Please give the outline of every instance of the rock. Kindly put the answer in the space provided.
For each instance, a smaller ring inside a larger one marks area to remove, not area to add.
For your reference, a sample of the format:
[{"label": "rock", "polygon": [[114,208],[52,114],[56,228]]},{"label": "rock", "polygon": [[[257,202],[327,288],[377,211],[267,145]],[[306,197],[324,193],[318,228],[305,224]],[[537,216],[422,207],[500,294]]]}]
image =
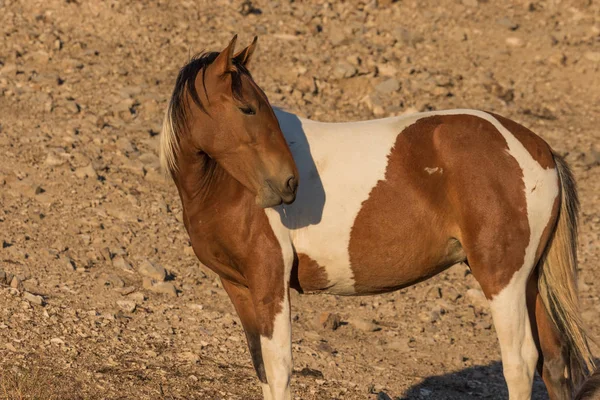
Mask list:
[{"label": "rock", "polygon": [[497,20],[497,23],[502,26],[513,31],[518,29],[519,28],[519,24],[517,23],[516,23],[509,18],[508,17],[504,17]]},{"label": "rock", "polygon": [[131,313],[135,311],[136,307],[136,303],[134,301],[122,300],[118,300],[116,303],[123,311]]},{"label": "rock", "polygon": [[329,39],[331,43],[334,47],[339,46],[344,44],[348,41],[348,37],[346,35],[344,31],[341,27],[332,25],[330,30],[329,33]]},{"label": "rock", "polygon": [[357,329],[358,329],[365,332],[372,332],[381,330],[381,327],[370,321],[365,320],[360,318],[352,318],[348,320],[348,323]]},{"label": "rock", "polygon": [[404,44],[409,46],[413,46],[424,41],[424,37],[420,34],[412,32],[403,27],[399,27],[392,30],[392,35],[400,42]]},{"label": "rock", "polygon": [[357,74],[357,70],[354,66],[347,62],[342,61],[335,66],[333,72],[333,76],[338,79],[349,78]]},{"label": "rock", "polygon": [[13,289],[18,289],[22,286],[21,281],[18,277],[14,276],[11,281],[10,283],[10,287],[15,288]]},{"label": "rock", "polygon": [[593,145],[591,149],[583,154],[582,160],[581,160],[583,164],[584,165],[589,168],[594,167],[600,165],[600,153],[596,148],[599,146],[595,145]]},{"label": "rock", "polygon": [[600,52],[597,52],[589,51],[585,53],[584,54],[584,58],[590,61],[598,63],[600,62]]},{"label": "rock", "polygon": [[521,38],[517,37],[509,37],[505,39],[505,43],[510,46],[513,47],[521,47],[524,45],[524,41]]},{"label": "rock", "polygon": [[139,304],[145,301],[146,299],[145,295],[143,293],[139,292],[135,292],[128,295],[129,300],[130,299],[138,304]]},{"label": "rock", "polygon": [[112,274],[107,277],[105,282],[114,288],[122,288],[126,285],[125,284],[122,278],[115,274]]},{"label": "rock", "polygon": [[77,177],[81,179],[88,178],[97,178],[97,174],[92,164],[93,163],[91,163],[84,167],[77,168],[74,172]]},{"label": "rock", "polygon": [[377,65],[377,69],[379,74],[382,76],[386,76],[391,77],[395,76],[398,72],[397,68],[390,63],[384,63],[386,64],[381,64]]},{"label": "rock", "polygon": [[301,76],[297,78],[296,88],[303,93],[316,94],[317,94],[318,90],[313,77],[303,76]]},{"label": "rock", "polygon": [[160,162],[158,156],[157,156],[153,153],[143,153],[138,159],[143,165],[145,170],[150,170],[159,171],[160,169]]},{"label": "rock", "polygon": [[319,315],[319,326],[327,330],[336,330],[340,325],[342,321],[340,315],[335,313],[324,312]]},{"label": "rock", "polygon": [[477,307],[486,308],[489,306],[487,299],[482,291],[478,289],[470,288],[472,289],[467,290],[466,294],[466,298],[469,302],[472,305]]},{"label": "rock", "polygon": [[129,139],[125,138],[119,138],[116,142],[117,147],[121,152],[130,154],[135,152],[136,150]]},{"label": "rock", "polygon": [[65,343],[63,339],[57,337],[55,338],[50,339],[50,343],[55,344],[59,344],[57,345],[63,344]]},{"label": "rock", "polygon": [[376,87],[375,85],[375,90],[379,93],[385,95],[385,94],[389,94],[398,91],[400,88],[400,83],[397,79],[393,78],[391,78],[379,83]]},{"label": "rock", "polygon": [[152,286],[152,291],[157,293],[166,294],[175,297],[177,297],[177,291],[174,285],[170,282],[160,282]]},{"label": "rock", "polygon": [[200,357],[196,354],[192,352],[181,352],[183,353],[179,353],[179,358],[182,360],[190,362],[195,364],[196,363],[200,360]]},{"label": "rock", "polygon": [[43,306],[45,302],[42,296],[36,295],[28,292],[24,292],[22,297],[30,303],[36,305]]},{"label": "rock", "polygon": [[112,260],[112,265],[115,267],[123,270],[130,273],[134,273],[135,272],[130,263],[125,260],[122,256],[118,255],[116,255]]},{"label": "rock", "polygon": [[156,281],[161,282],[165,280],[167,275],[167,272],[164,267],[154,264],[147,260],[144,260],[138,268],[138,272],[142,275],[146,277],[150,278]]},{"label": "rock", "polygon": [[67,162],[67,158],[59,155],[52,151],[47,154],[45,161],[45,164],[51,167],[55,166],[59,166],[64,164]]}]

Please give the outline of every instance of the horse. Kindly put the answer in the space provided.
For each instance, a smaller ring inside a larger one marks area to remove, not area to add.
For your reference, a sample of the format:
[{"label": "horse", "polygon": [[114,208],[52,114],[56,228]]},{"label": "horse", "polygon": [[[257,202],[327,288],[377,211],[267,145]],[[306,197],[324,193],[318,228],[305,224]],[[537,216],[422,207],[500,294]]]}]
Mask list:
[{"label": "horse", "polygon": [[467,109],[434,111],[361,122],[324,123],[301,118],[273,107],[248,70],[258,39],[234,55],[236,35],[224,50],[196,55],[179,71],[164,119],[160,140],[160,163],[177,188],[182,204],[184,224],[198,260],[218,275],[241,321],[264,399],[276,400],[291,399],[290,381],[292,372],[290,288],[302,293],[345,295],[370,295],[394,291],[425,280],[458,263],[466,263],[488,299],[501,351],[503,370],[510,400],[530,399],[536,369],[542,377],[551,399],[568,399],[595,366],[579,311],[576,286],[578,198],[574,178],[566,162],[541,138],[518,123],[494,113]]},{"label": "horse", "polygon": [[596,370],[583,384],[579,389],[576,395],[575,394],[574,400],[600,400],[600,370]]}]

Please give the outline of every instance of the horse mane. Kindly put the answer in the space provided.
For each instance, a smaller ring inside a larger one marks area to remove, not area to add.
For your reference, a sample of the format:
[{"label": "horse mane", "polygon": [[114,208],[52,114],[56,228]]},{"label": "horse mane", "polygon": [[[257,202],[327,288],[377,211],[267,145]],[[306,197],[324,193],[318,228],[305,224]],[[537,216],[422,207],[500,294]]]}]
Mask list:
[{"label": "horse mane", "polygon": [[[202,102],[195,85],[197,75],[202,71],[203,76],[202,83],[205,94],[208,98],[204,77],[207,67],[212,64],[220,52],[202,52],[193,56],[188,63],[181,68],[178,74],[172,94],[164,117],[160,140],[160,162],[162,170],[167,174],[173,174],[177,172],[177,156],[180,150],[179,143],[179,138],[187,129],[187,118],[190,107],[189,98],[191,98],[194,104],[203,112],[209,114]],[[232,93],[235,99],[241,100],[242,96],[241,76],[245,75],[251,78],[249,71],[234,57],[232,70],[225,72],[232,76]]]}]

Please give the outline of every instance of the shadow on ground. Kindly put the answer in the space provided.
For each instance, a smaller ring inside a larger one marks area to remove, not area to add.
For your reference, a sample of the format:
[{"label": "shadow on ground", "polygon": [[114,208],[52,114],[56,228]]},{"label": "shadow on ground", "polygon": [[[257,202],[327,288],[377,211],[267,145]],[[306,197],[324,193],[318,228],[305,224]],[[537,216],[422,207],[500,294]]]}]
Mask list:
[{"label": "shadow on ground", "polygon": [[[508,393],[502,373],[502,366],[500,362],[494,362],[488,365],[470,367],[457,372],[427,377],[421,382],[407,390],[404,394],[396,399],[403,400],[461,400],[486,398],[491,399],[508,399]],[[548,396],[543,382],[537,373],[534,380],[532,400],[547,400]],[[386,398],[380,396],[381,400]]]}]

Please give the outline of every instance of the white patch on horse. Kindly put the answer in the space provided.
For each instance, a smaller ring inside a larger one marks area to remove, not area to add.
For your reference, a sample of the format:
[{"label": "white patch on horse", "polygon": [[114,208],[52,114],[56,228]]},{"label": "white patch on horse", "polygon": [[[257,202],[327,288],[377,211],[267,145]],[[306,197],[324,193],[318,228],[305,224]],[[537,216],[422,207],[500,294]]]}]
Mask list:
[{"label": "white patch on horse", "polygon": [[[291,398],[290,384],[292,369],[291,328],[289,293],[289,281],[294,257],[292,245],[288,229],[282,225],[278,212],[274,209],[266,209],[265,211],[272,229],[280,245],[283,257],[284,275],[284,282],[282,282],[284,289],[284,297],[282,301],[280,313],[274,316],[274,326],[272,338],[260,337],[263,361],[271,396],[264,395],[264,400],[286,400]],[[263,392],[267,388],[263,387]]]},{"label": "white patch on horse", "polygon": [[263,400],[272,400],[271,392],[269,384],[261,383],[261,385],[263,396]]},{"label": "white patch on horse", "polygon": [[435,173],[438,172],[441,174],[443,174],[443,168],[439,167],[430,168],[426,166],[424,170],[430,175]]}]

